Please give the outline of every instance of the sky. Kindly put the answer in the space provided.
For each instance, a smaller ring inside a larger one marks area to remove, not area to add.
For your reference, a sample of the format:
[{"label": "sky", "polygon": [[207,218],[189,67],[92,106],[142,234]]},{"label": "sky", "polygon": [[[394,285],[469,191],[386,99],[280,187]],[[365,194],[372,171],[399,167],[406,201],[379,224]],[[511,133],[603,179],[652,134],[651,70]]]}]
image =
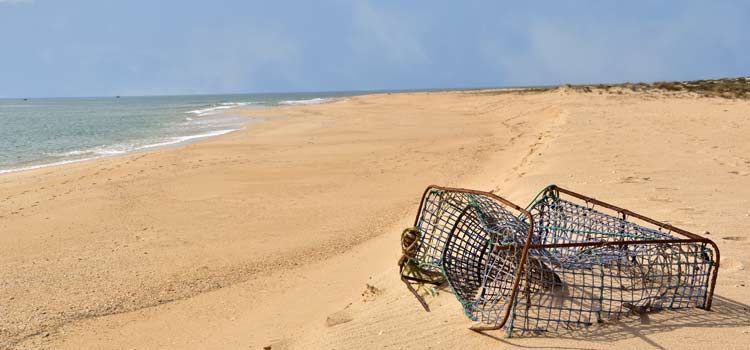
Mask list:
[{"label": "sky", "polygon": [[264,1],[0,0],[0,97],[52,97],[364,90],[490,87],[701,79],[750,75],[750,1],[465,1],[369,0]]}]

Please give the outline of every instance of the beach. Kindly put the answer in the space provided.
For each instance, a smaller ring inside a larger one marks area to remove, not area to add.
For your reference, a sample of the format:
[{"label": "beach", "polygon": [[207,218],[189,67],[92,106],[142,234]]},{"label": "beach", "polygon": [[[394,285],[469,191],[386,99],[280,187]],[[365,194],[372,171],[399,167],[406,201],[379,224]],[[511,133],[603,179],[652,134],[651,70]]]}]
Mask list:
[{"label": "beach", "polygon": [[[244,112],[250,117],[263,119],[234,132],[188,145],[0,175],[0,349],[160,349],[539,348],[744,349],[750,340],[749,284],[750,210],[750,101],[679,92],[596,90],[588,92],[562,87],[537,91],[488,90],[378,94],[348,97],[325,104],[286,106]],[[446,291],[426,298],[433,311],[425,312],[400,281],[396,264],[400,255],[399,236],[403,228],[412,225],[423,190],[432,184],[492,191],[524,207],[545,185],[553,183],[646,215],[711,239],[721,248],[721,264],[712,312],[698,309],[656,312],[646,318],[632,317],[569,336],[505,338],[503,330],[481,334],[470,331],[458,301]]]}]

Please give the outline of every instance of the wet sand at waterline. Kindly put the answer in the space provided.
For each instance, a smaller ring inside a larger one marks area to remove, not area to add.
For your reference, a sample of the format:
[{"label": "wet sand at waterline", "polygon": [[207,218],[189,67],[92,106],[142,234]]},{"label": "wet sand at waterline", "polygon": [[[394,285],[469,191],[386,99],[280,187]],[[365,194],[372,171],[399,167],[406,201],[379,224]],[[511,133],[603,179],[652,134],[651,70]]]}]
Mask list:
[{"label": "wet sand at waterline", "polygon": [[[612,91],[584,93],[562,88],[543,92],[470,91],[365,95],[321,105],[281,107],[247,113],[266,119],[224,136],[175,148],[0,175],[0,348],[99,349],[227,349],[476,348],[537,348],[744,349],[750,341],[750,276],[746,269],[750,259],[750,102],[677,93]],[[561,337],[552,333],[534,337],[504,339],[504,332],[472,333],[457,300],[446,291],[426,298],[433,311],[427,314],[398,279],[399,231],[412,223],[424,187],[433,184],[491,190],[523,206],[545,185],[552,183],[628,208],[714,240],[721,250],[721,265],[712,310],[665,311],[642,317],[633,317]]]}]

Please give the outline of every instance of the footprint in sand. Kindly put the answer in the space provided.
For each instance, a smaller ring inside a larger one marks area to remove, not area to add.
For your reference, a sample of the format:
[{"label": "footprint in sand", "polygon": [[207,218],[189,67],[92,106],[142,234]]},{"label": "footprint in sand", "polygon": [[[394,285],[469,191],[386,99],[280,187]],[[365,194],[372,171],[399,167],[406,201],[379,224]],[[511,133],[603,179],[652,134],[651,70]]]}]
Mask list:
[{"label": "footprint in sand", "polygon": [[331,327],[352,321],[354,319],[348,309],[352,304],[350,303],[343,309],[330,315],[326,319],[326,326]]},{"label": "footprint in sand", "polygon": [[620,184],[639,183],[643,183],[648,181],[652,178],[650,177],[636,176],[625,176],[627,177],[622,177],[616,182]]},{"label": "footprint in sand", "polygon": [[659,197],[649,197],[648,199],[649,201],[658,202],[669,203],[673,201],[669,198]]}]

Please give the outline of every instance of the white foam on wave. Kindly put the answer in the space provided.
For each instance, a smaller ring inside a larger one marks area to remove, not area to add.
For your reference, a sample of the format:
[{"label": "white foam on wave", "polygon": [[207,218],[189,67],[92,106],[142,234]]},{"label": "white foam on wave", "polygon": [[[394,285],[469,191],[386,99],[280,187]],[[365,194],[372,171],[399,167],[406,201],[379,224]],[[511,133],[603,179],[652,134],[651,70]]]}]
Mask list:
[{"label": "white foam on wave", "polygon": [[225,102],[223,103],[219,103],[218,105],[214,105],[210,107],[200,109],[192,110],[184,112],[188,114],[193,114],[199,116],[204,116],[214,114],[220,111],[228,109],[250,105],[254,104],[254,102]]},{"label": "white foam on wave", "polygon": [[242,106],[255,104],[257,102],[222,102],[224,103],[220,103],[220,105],[225,106]]},{"label": "white foam on wave", "polygon": [[208,108],[193,110],[185,112],[185,113],[194,114],[200,116],[208,115],[221,110],[233,108],[233,106],[223,106],[219,105],[221,106],[208,107]]},{"label": "white foam on wave", "polygon": [[64,160],[15,168],[4,169],[0,169],[0,174],[10,173],[43,168],[62,165],[103,158],[144,150],[159,148],[175,145],[193,140],[208,138],[223,135],[240,129],[225,129],[200,134],[176,137],[172,137],[164,141],[142,145],[132,144],[126,144],[103,147],[97,147],[85,150],[78,150],[57,154],[56,156],[68,157],[87,156],[80,158]]},{"label": "white foam on wave", "polygon": [[128,145],[116,145],[112,146],[104,146],[96,147],[88,149],[80,150],[75,150],[67,152],[47,154],[54,157],[68,157],[91,156],[103,156],[123,154],[126,153],[132,149],[132,147]]},{"label": "white foam on wave", "polygon": [[280,105],[312,105],[325,103],[333,101],[333,99],[331,98],[312,98],[314,99],[294,100],[288,100],[279,102]]},{"label": "white foam on wave", "polygon": [[218,136],[226,134],[240,129],[228,129],[226,130],[221,130],[209,132],[202,134],[178,137],[174,137],[167,141],[144,145],[137,148],[136,150],[147,149],[162,147],[173,145],[196,139],[200,139]]}]

